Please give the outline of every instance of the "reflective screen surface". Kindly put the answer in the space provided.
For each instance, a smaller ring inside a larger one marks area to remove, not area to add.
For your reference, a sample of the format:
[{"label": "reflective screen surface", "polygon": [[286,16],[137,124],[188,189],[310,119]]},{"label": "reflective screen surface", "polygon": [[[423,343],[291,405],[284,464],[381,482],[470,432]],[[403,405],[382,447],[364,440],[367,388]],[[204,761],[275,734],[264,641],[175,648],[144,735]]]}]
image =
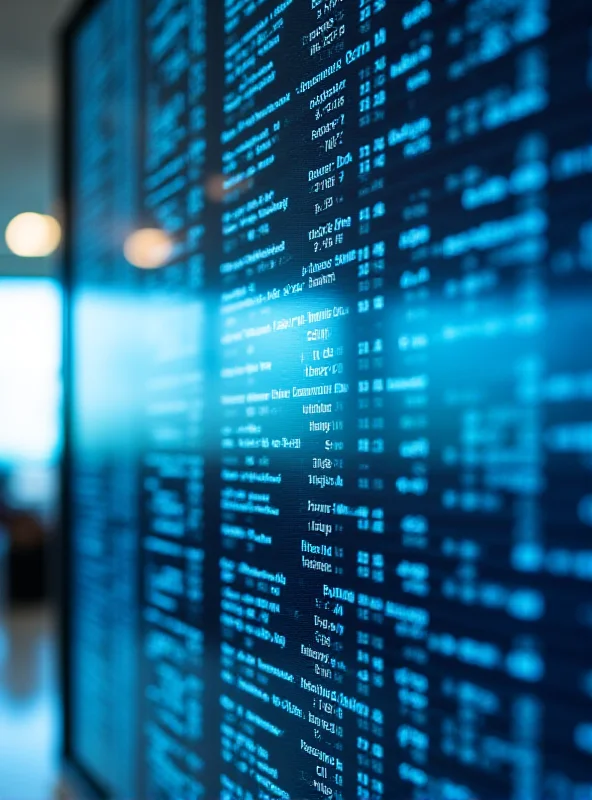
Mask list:
[{"label": "reflective screen surface", "polygon": [[69,390],[68,756],[107,796],[130,800],[589,800],[592,794],[592,8],[588,0],[98,0],[68,32]]}]

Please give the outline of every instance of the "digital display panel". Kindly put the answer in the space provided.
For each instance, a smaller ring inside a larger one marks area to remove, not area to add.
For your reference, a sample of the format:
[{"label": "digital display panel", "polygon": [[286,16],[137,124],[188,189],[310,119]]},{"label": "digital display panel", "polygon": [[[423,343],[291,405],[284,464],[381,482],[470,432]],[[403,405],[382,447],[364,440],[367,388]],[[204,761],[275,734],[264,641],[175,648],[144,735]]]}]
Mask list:
[{"label": "digital display panel", "polygon": [[133,271],[128,269],[119,245],[120,231],[134,224],[137,201],[138,168],[136,163],[137,65],[139,56],[137,30],[138,8],[134,0],[109,0],[94,7],[71,45],[72,70],[69,74],[70,104],[77,109],[70,123],[69,171],[71,178],[71,204],[75,210],[68,244],[71,263],[67,303],[72,337],[65,364],[72,363],[72,376],[65,400],[69,417],[66,452],[72,454],[67,465],[68,497],[71,533],[68,545],[71,567],[64,599],[70,613],[65,665],[72,678],[69,688],[67,720],[72,743],[72,755],[105,791],[118,797],[135,795],[136,723],[138,596],[136,589],[139,547],[138,442],[134,364],[139,361],[134,350],[136,291]]},{"label": "digital display panel", "polygon": [[316,800],[582,800],[592,796],[592,458],[592,278],[592,7],[577,0],[101,0],[76,19],[68,34],[68,158],[70,353],[68,464],[68,757],[109,797],[154,800]]}]

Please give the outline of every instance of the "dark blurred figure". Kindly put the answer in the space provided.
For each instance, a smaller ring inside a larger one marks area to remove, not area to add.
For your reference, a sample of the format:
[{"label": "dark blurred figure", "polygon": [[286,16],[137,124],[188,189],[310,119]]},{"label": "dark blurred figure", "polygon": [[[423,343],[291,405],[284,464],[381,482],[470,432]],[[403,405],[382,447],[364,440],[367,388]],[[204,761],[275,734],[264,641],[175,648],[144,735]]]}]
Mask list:
[{"label": "dark blurred figure", "polygon": [[0,567],[3,571],[2,582],[6,587],[5,597],[10,603],[39,602],[45,599],[47,592],[47,582],[46,559],[49,535],[39,517],[32,511],[14,507],[8,500],[7,479],[4,475],[0,480]]}]

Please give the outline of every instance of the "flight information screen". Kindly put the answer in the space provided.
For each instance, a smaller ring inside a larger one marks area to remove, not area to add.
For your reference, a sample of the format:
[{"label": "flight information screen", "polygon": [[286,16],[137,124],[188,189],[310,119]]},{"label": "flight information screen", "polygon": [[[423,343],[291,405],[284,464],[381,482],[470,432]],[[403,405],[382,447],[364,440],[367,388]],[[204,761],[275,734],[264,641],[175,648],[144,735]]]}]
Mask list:
[{"label": "flight information screen", "polygon": [[66,35],[69,360],[67,461],[66,746],[68,759],[107,797],[136,800],[592,800],[592,298],[592,7],[588,0],[98,0],[79,13]]}]

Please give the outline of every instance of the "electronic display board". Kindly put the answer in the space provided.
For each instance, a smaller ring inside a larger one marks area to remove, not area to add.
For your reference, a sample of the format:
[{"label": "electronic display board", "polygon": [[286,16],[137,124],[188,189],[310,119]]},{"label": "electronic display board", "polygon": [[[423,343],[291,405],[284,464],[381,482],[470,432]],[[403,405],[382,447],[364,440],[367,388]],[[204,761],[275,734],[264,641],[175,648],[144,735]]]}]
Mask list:
[{"label": "electronic display board", "polygon": [[[592,796],[592,419],[592,6],[583,0],[99,0],[82,9],[65,36],[68,341],[65,644],[68,759],[108,797],[144,800],[507,800],[582,800]],[[141,236],[149,261],[131,252]]]}]

